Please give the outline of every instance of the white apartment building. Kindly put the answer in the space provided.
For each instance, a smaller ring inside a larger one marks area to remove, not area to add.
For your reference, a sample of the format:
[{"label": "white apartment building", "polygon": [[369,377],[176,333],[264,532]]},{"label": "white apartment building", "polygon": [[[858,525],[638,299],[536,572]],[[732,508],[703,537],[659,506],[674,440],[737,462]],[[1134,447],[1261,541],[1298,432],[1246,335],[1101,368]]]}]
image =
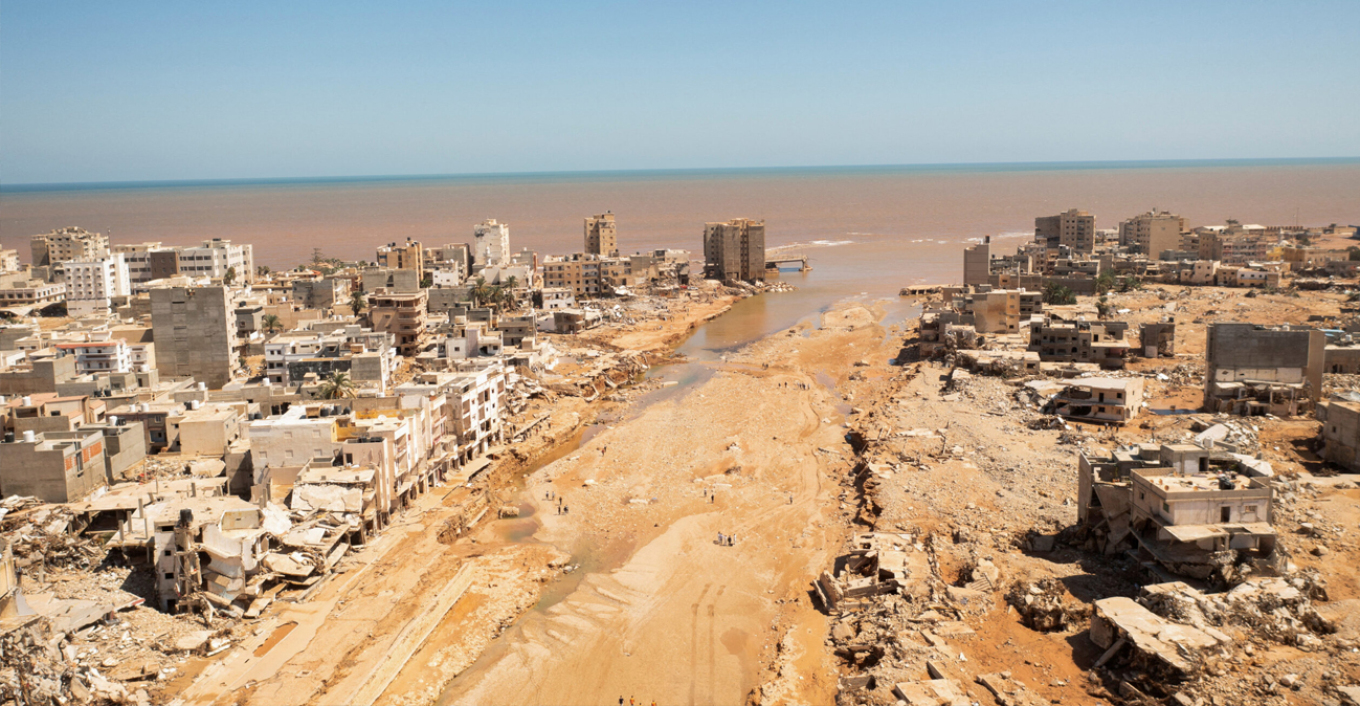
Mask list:
[{"label": "white apartment building", "polygon": [[504,396],[506,389],[504,366],[498,361],[480,370],[455,374],[444,387],[454,425],[452,433],[457,438],[461,459],[467,461],[484,454],[491,445],[502,438],[503,426]]},{"label": "white apartment building", "polygon": [[26,282],[15,283],[5,288],[0,288],[0,307],[19,306],[29,305],[43,307],[64,301],[66,292],[66,285],[62,283],[49,283],[38,280],[30,280]]},{"label": "white apartment building", "polygon": [[439,288],[450,288],[459,286],[462,280],[460,273],[457,267],[453,267],[446,269],[439,269],[431,271],[432,283],[433,286]]},{"label": "white apartment building", "polygon": [[216,239],[204,240],[201,246],[165,246],[158,242],[114,246],[114,252],[122,254],[127,265],[130,283],[137,284],[178,274],[217,279],[223,278],[231,268],[235,271],[235,285],[253,282],[254,272],[252,244],[232,244],[231,240]]},{"label": "white apartment building", "polygon": [[241,284],[253,281],[254,266],[253,261],[253,246],[249,244],[233,245],[230,240],[214,239],[203,241],[203,246],[180,248],[179,253],[180,272],[192,276],[203,276],[219,279],[225,277],[229,269],[235,271],[235,284]]},{"label": "white apartment building", "polygon": [[[344,370],[349,372],[352,380],[358,383],[369,380],[375,371],[379,390],[386,390],[391,372],[397,368],[397,354],[391,334],[373,331],[353,324],[341,330],[329,333],[298,331],[281,334],[265,343],[266,375],[271,383],[289,385],[294,383],[290,370],[297,364],[323,377],[333,370]],[[354,357],[366,353],[375,353],[380,356],[376,371],[354,370]]]},{"label": "white apartment building", "polygon": [[542,302],[542,309],[549,311],[572,308],[576,302],[573,290],[570,288],[558,287],[546,287],[541,290]]},{"label": "white apartment building", "polygon": [[487,219],[474,227],[475,259],[478,266],[484,267],[497,265],[508,264],[511,256],[509,238],[509,224],[498,223],[495,219]]},{"label": "white apartment building", "polygon": [[62,343],[55,346],[59,350],[76,356],[76,374],[109,373],[124,373],[133,371],[132,352],[128,344],[120,338],[100,341]]},{"label": "white apartment building", "polygon": [[114,253],[97,260],[72,261],[65,263],[68,311],[71,316],[79,316],[109,312],[112,297],[127,296],[131,294],[131,283],[127,265],[121,253]]},{"label": "white apartment building", "polygon": [[17,251],[12,249],[0,249],[0,273],[17,272],[21,267]]}]

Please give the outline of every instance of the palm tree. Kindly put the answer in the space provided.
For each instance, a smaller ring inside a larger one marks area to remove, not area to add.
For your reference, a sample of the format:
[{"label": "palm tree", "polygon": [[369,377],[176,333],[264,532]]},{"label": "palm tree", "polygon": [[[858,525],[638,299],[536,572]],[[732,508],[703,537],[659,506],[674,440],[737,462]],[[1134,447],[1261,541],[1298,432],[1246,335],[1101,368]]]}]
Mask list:
[{"label": "palm tree", "polygon": [[485,277],[478,277],[475,281],[471,291],[474,306],[480,306],[484,304],[489,300],[491,293],[491,288],[487,284]]},{"label": "palm tree", "polygon": [[237,275],[235,266],[229,266],[223,276],[223,284],[230,286],[234,283]]},{"label": "palm tree", "polygon": [[321,397],[325,399],[355,398],[355,389],[348,372],[338,371],[332,372],[328,378],[321,384],[318,391]]},{"label": "palm tree", "polygon": [[515,290],[517,289],[518,281],[516,276],[511,275],[505,280],[504,284],[505,296],[507,305],[511,309],[517,308],[517,294]]},{"label": "palm tree", "polygon": [[265,265],[261,265],[256,268],[257,275],[261,277],[266,277],[270,274],[271,270],[269,266]]},{"label": "palm tree", "polygon": [[367,307],[367,303],[362,291],[354,292],[351,298],[349,304],[354,316],[358,317]]},{"label": "palm tree", "polygon": [[278,316],[271,314],[262,317],[262,325],[267,331],[272,332],[279,330],[282,326],[281,321]]}]

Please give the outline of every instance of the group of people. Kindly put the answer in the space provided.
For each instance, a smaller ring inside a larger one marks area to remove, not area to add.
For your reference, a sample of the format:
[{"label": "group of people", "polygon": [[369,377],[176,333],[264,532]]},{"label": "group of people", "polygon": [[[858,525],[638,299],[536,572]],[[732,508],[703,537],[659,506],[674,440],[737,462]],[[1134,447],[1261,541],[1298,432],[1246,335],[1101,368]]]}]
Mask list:
[{"label": "group of people", "polygon": [[718,546],[734,546],[735,540],[733,535],[726,535],[720,532],[719,531],[717,542]]},{"label": "group of people", "polygon": [[569,514],[569,506],[564,506],[562,498],[558,497],[555,491],[549,490],[545,492],[545,500],[551,500],[556,499],[557,503],[556,514],[560,515],[565,514]]}]

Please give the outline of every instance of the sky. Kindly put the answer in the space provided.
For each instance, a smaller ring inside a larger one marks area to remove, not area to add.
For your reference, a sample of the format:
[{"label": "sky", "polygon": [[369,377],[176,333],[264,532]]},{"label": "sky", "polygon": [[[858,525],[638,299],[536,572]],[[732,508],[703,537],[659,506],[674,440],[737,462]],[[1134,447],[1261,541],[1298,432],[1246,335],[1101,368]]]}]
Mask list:
[{"label": "sky", "polygon": [[1360,157],[1360,61],[1353,32],[1360,23],[1360,2],[1135,2],[702,2],[307,2],[184,2],[7,0],[0,7],[0,184],[790,166],[1189,159]]}]

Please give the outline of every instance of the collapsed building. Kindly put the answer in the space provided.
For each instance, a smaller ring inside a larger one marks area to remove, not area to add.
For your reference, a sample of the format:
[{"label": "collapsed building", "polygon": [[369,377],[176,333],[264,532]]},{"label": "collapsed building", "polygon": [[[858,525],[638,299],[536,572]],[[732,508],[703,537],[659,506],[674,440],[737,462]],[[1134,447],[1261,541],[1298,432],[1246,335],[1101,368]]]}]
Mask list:
[{"label": "collapsed building", "polygon": [[1098,450],[1080,453],[1078,475],[1078,539],[1086,550],[1114,554],[1127,550],[1144,562],[1153,562],[1174,572],[1196,578],[1231,583],[1252,572],[1277,570],[1275,553],[1276,533],[1273,527],[1273,489],[1269,482],[1271,470],[1267,463],[1227,449],[1189,444],[1156,445],[1145,444],[1109,452]]},{"label": "collapsed building", "polygon": [[1045,411],[1067,419],[1099,423],[1123,425],[1135,418],[1143,408],[1144,379],[1138,378],[1079,378],[1065,385],[1050,399],[1045,407]]},{"label": "collapsed building", "polygon": [[1249,324],[1222,323],[1208,325],[1206,352],[1206,370],[1203,407],[1206,412],[1245,416],[1273,415],[1281,417],[1291,417],[1306,413],[1321,399],[1326,343],[1325,332],[1318,330],[1276,330]]},{"label": "collapsed building", "polygon": [[1040,361],[1092,363],[1106,369],[1120,369],[1124,367],[1134,345],[1125,337],[1129,326],[1126,322],[1107,321],[1099,322],[1075,321],[1064,321],[1053,315],[1031,321],[1029,350],[1039,353]]}]

